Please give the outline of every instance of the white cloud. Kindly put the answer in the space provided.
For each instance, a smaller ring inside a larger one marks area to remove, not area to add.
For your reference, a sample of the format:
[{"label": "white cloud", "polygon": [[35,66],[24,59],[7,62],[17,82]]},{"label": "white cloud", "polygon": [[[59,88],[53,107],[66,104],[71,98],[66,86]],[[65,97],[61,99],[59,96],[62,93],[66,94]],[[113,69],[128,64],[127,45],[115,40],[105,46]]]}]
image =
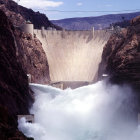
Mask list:
[{"label": "white cloud", "polygon": [[[54,7],[58,7],[62,5],[64,3],[62,1],[56,2],[52,0],[20,0],[19,3],[19,4],[28,8],[39,8]],[[13,0],[16,1],[17,3],[17,0]]]},{"label": "white cloud", "polygon": [[79,6],[82,6],[84,4],[80,2],[76,4]]}]

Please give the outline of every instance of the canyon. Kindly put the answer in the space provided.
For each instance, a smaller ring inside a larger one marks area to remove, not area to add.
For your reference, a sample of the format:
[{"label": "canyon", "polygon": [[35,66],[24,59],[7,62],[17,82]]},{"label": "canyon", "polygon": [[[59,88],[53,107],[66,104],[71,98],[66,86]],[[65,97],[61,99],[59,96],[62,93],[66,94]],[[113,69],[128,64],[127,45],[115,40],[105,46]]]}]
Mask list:
[{"label": "canyon", "polygon": [[16,54],[16,47],[14,37],[14,28],[12,24],[8,19],[4,13],[4,12],[0,11],[0,18],[1,16],[0,25],[0,75],[0,139],[2,140],[18,138],[22,139],[27,140],[27,139],[22,133],[18,131],[17,126],[16,114],[29,114],[29,110],[28,109],[31,105],[33,103],[32,92],[29,88],[28,81],[28,79],[25,72],[22,68],[21,64],[18,60]]},{"label": "canyon", "polygon": [[[94,30],[94,29],[86,31],[71,31],[65,30],[51,23],[46,16],[23,7],[10,0],[0,0],[0,18],[1,16],[0,25],[0,67],[0,136],[1,140],[13,140],[17,139],[24,140],[31,140],[34,138],[27,138],[23,133],[18,130],[17,123],[17,115],[30,115],[29,109],[34,102],[34,93],[29,86],[29,82],[47,85],[49,85],[63,89],[70,87],[74,89],[83,86],[88,85],[103,79],[103,75],[108,75],[109,81],[112,83],[122,85],[127,84],[135,90],[137,102],[140,102],[140,35],[140,18],[139,16],[131,20],[131,25],[117,33],[110,30]],[[46,87],[51,91],[56,91],[55,87],[53,89]],[[32,77],[30,82],[28,78],[29,74]],[[61,92],[65,94],[65,90]],[[58,88],[57,92],[61,91]],[[85,94],[87,89],[85,87]],[[73,91],[76,93],[77,89]],[[138,108],[137,113],[140,112]]]}]

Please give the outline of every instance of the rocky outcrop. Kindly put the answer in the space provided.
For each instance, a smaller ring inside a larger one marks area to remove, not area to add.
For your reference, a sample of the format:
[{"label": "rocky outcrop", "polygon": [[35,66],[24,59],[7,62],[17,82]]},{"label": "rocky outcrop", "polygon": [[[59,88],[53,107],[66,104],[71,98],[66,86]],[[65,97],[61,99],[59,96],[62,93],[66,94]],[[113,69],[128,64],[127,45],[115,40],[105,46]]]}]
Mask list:
[{"label": "rocky outcrop", "polygon": [[[25,33],[21,32],[19,26],[23,24],[26,20],[17,12],[17,13],[14,12],[9,10],[6,6],[9,5],[7,6],[13,7],[18,6],[15,2],[8,0],[7,0],[3,2],[3,5],[1,2],[0,8],[6,15],[15,27],[14,33],[16,42],[16,52],[18,59],[20,62],[24,71],[28,74],[32,74],[31,75],[32,82],[39,83],[48,84],[48,83],[50,80],[49,73],[49,69],[47,59],[45,54],[42,48],[42,45],[38,39],[30,34]],[[0,1],[4,1],[2,0],[0,0]]]},{"label": "rocky outcrop", "polygon": [[49,69],[47,58],[45,53],[42,47],[42,45],[40,41],[34,36],[34,37],[30,34],[21,32],[20,30],[16,29],[15,34],[17,45],[17,53],[18,59],[21,63],[23,68],[26,73],[31,75],[31,81],[35,83],[48,84],[50,80]]},{"label": "rocky outcrop", "polygon": [[100,65],[99,71],[99,75],[100,79],[102,75],[104,73],[106,73],[110,75],[110,79],[112,82],[119,83],[124,83],[131,84],[134,88],[135,89],[140,89],[140,17],[136,17],[138,18],[134,18],[131,22],[131,26],[126,29],[123,30],[120,34],[116,34],[112,35],[110,39],[106,45],[104,49],[102,57],[102,61]]},{"label": "rocky outcrop", "polygon": [[33,138],[28,138],[21,133],[16,127],[15,125],[15,121],[13,117],[14,116],[12,116],[9,114],[7,109],[2,106],[0,106],[0,140],[33,140]]},{"label": "rocky outcrop", "polygon": [[0,18],[1,16],[0,25],[0,139],[3,140],[9,140],[16,139],[27,140],[27,138],[17,130],[16,117],[16,115],[21,114],[29,114],[28,110],[30,106],[33,101],[30,90],[29,89],[27,76],[19,62],[17,60],[15,43],[14,36],[14,28],[7,18],[4,12],[0,11]]},{"label": "rocky outcrop", "polygon": [[[14,14],[9,16],[11,21],[12,18],[16,19],[14,21],[15,24],[13,24],[17,26],[21,25],[20,22],[22,21],[29,20],[33,23],[36,29],[41,29],[42,25],[43,26],[47,29],[49,27],[56,28],[58,30],[62,30],[62,28],[58,26],[55,25],[49,21],[45,14],[39,13],[40,12],[35,12],[31,9],[29,9],[19,5],[15,2],[11,0],[0,0],[0,3],[1,7],[3,6],[8,10],[11,12],[17,13],[15,14],[17,15],[16,18],[15,18]],[[23,16],[24,20],[22,18]],[[20,19],[21,21],[19,21]],[[23,25],[23,22],[22,23]]]},{"label": "rocky outcrop", "polygon": [[[33,101],[30,89],[29,90],[28,79],[27,74],[31,74],[32,82],[39,83],[47,84],[50,80],[49,73],[49,69],[47,59],[44,51],[43,50],[41,42],[34,36],[30,34],[21,32],[20,28],[16,27],[22,24],[25,20],[21,15],[9,10],[3,4],[0,8],[1,9],[0,14],[1,19],[0,22],[0,140],[9,140],[16,139],[25,140],[29,140],[29,138],[26,138],[22,133],[18,131],[17,126],[17,120],[16,115],[21,114],[29,114],[28,110]],[[4,2],[8,2],[7,0]]]},{"label": "rocky outcrop", "polygon": [[[10,9],[7,9],[5,4],[0,4],[0,8],[6,15],[12,23],[14,26],[20,26],[26,22],[26,20],[20,15],[22,14],[16,13],[15,12],[8,10]],[[2,0],[0,0],[0,1],[1,1]],[[5,0],[5,2],[6,2],[6,1]]]},{"label": "rocky outcrop", "polygon": [[[15,114],[28,113],[29,102],[27,101],[31,101],[31,98],[29,92],[27,75],[26,74],[23,70],[20,64],[18,63],[16,55],[16,50],[14,37],[13,33],[14,29],[12,25],[7,19],[7,18],[3,12],[1,10],[0,15],[1,18],[0,23],[0,86],[1,90],[0,91],[1,92],[0,97],[0,103],[8,108],[10,113]],[[10,100],[10,103],[7,101]],[[6,98],[6,103],[5,101]]]}]

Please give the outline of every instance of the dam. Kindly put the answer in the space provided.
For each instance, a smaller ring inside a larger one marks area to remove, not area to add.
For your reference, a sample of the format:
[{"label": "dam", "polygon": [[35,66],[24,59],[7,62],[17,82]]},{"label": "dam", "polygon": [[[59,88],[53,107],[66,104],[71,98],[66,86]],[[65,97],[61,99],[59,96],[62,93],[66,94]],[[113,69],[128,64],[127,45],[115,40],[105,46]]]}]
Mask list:
[{"label": "dam", "polygon": [[86,31],[70,31],[64,30],[60,31],[51,29],[52,30],[45,30],[43,26],[42,29],[38,30],[33,28],[32,24],[28,25],[23,29],[27,32],[28,31],[32,34],[36,35],[37,38],[41,41],[42,45],[47,57],[49,65],[49,69],[50,73],[51,83],[56,83],[61,82],[68,83],[69,86],[71,81],[72,82],[76,82],[80,84],[76,86],[84,85],[83,84],[88,82],[91,83],[97,80],[97,73],[103,50],[103,48],[109,39],[111,33],[105,30],[94,30],[94,27],[92,30]]}]

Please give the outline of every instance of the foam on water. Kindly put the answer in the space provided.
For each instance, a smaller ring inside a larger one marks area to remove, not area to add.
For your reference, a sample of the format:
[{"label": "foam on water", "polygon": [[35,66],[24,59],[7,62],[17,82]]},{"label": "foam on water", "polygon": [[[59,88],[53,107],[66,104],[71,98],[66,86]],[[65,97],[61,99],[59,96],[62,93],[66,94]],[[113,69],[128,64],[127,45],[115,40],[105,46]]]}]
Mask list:
[{"label": "foam on water", "polygon": [[132,92],[131,89],[125,86],[121,87],[114,85],[107,84],[102,81],[95,84],[79,88],[74,90],[70,89],[62,90],[48,86],[33,84],[29,85],[35,93],[35,102],[32,107],[30,111],[33,114],[35,114],[35,123],[33,124],[27,123],[24,118],[19,121],[19,128],[26,136],[35,138],[35,140],[139,140],[140,134],[140,130],[135,125],[133,117],[130,115],[133,114]]}]

